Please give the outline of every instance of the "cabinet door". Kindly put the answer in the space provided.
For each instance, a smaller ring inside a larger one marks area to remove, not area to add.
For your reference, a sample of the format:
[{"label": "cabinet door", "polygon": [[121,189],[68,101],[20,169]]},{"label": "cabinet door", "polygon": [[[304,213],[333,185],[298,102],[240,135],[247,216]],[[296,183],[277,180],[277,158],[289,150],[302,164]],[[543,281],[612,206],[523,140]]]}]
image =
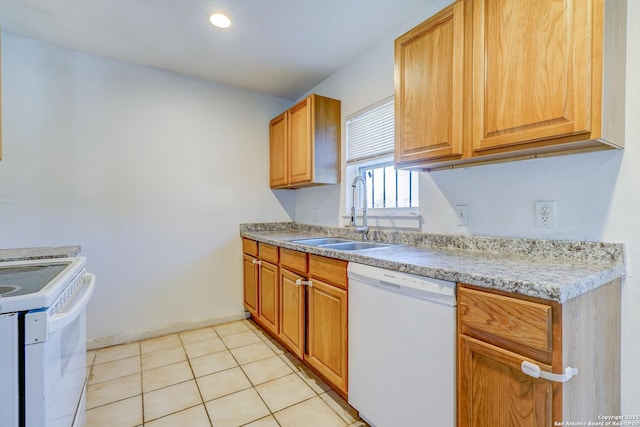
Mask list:
[{"label": "cabinet door", "polygon": [[[520,365],[524,359],[519,355],[462,335],[459,340],[458,391],[458,427],[490,426],[495,427],[544,427],[551,426],[553,392],[551,383],[545,380],[532,378],[521,372]],[[549,365],[537,364],[549,371]]]},{"label": "cabinet door", "polygon": [[305,349],[305,286],[297,285],[296,280],[306,280],[306,279],[285,269],[281,268],[280,273],[280,282],[281,286],[280,301],[280,337],[290,350],[298,357],[302,360]]},{"label": "cabinet door", "polygon": [[312,182],[313,176],[313,171],[312,169],[314,148],[312,134],[312,108],[313,95],[300,102],[289,110],[288,126],[289,140],[289,184],[296,184],[308,182]]},{"label": "cabinet door", "polygon": [[278,266],[261,260],[259,276],[260,282],[259,314],[261,323],[268,329],[277,335],[279,331],[279,281]]},{"label": "cabinet door", "polygon": [[[465,84],[464,69],[465,41],[469,39],[465,27],[465,9],[470,10],[469,5],[462,0],[450,6],[402,36],[395,40],[395,99],[396,131],[395,164],[402,164],[433,159],[461,156],[463,152],[464,89]],[[468,27],[471,20],[466,18]]]},{"label": "cabinet door", "polygon": [[258,281],[259,277],[258,264],[258,260],[251,256],[244,254],[243,257],[243,269],[244,275],[243,279],[244,297],[244,305],[254,318],[258,317],[258,300],[259,290]]},{"label": "cabinet door", "polygon": [[312,286],[308,288],[308,352],[306,360],[337,387],[347,394],[347,312],[348,308],[347,291],[312,278]]},{"label": "cabinet door", "polygon": [[284,112],[279,116],[270,121],[270,187],[275,188],[288,185],[288,112]]},{"label": "cabinet door", "polygon": [[[603,7],[602,0],[541,0],[533,1],[511,0],[473,0],[473,73],[474,79],[473,114],[473,147],[476,152],[512,146],[526,148],[534,143],[559,137],[589,133],[592,126],[591,115],[592,102],[600,103],[600,90],[592,86],[592,72],[601,73],[593,66],[594,42],[603,36],[593,20],[594,11],[600,15]],[[592,94],[597,94],[597,99],[592,100]]]}]

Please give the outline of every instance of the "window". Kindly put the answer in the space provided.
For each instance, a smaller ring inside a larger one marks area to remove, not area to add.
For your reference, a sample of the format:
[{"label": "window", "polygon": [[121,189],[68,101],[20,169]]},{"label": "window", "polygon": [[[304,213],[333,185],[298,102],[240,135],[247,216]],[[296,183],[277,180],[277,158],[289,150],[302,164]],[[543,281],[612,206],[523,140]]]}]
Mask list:
[{"label": "window", "polygon": [[365,178],[367,189],[367,200],[368,208],[409,208],[418,206],[418,179],[417,172],[402,170],[396,170],[393,166],[393,164],[377,164],[358,168],[359,174]]},{"label": "window", "polygon": [[[347,161],[347,177],[364,176],[367,186],[367,208],[380,209],[413,208],[418,207],[418,172],[402,170],[396,170],[393,165],[394,135],[394,107],[393,98],[388,98],[347,118],[346,125]],[[351,185],[351,180],[346,184]]]}]

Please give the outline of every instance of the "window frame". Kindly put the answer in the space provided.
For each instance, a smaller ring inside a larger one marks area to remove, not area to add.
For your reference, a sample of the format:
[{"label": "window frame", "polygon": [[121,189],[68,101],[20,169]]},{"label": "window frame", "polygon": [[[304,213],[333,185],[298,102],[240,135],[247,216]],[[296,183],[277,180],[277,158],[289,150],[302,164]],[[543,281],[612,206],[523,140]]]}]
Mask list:
[{"label": "window frame", "polygon": [[[375,199],[375,183],[372,176],[371,181],[372,185],[368,185],[369,195],[367,200],[368,210],[373,210],[406,209],[419,208],[419,178],[416,171],[410,171],[395,169],[393,160],[377,163],[367,165],[363,165],[355,164],[357,170],[357,174],[363,177],[367,181],[367,170],[382,170],[383,188],[382,192],[383,202],[383,207],[374,207]],[[405,190],[408,194],[409,206],[398,206],[399,198],[398,173],[403,172],[408,173],[408,182],[409,188]],[[389,167],[393,167],[393,173],[395,173],[395,199],[392,206],[387,206],[387,190],[386,181],[387,175],[385,169]],[[413,185],[417,186],[414,191]]]},{"label": "window frame", "polygon": [[[348,158],[349,152],[349,125],[351,121],[360,117],[369,115],[377,109],[384,107],[391,107],[391,118],[395,117],[393,113],[394,105],[394,97],[390,96],[377,102],[350,115],[345,118],[345,150],[346,154],[345,159],[346,166],[345,171],[345,205],[346,213],[348,214],[353,203],[352,196],[352,183],[354,178],[359,175],[363,176],[366,180],[363,169],[367,169],[390,166],[394,166],[394,152],[378,153],[375,149],[379,145],[374,145],[374,151],[370,157],[361,158],[360,160],[353,160]],[[377,215],[384,216],[412,216],[419,215],[420,198],[419,181],[418,172],[412,171],[407,171],[411,174],[415,173],[415,183],[417,187],[414,194],[411,187],[409,187],[411,201],[415,193],[415,206],[405,207],[368,207],[369,216],[373,216]],[[383,123],[380,127],[388,132],[388,123]],[[373,205],[373,197],[368,198],[368,204]],[[369,189],[369,193],[373,196],[373,188]],[[410,185],[414,181],[412,176],[410,180]],[[398,194],[396,181],[396,199]],[[381,114],[381,116],[388,117],[388,115]],[[391,132],[392,136],[396,132]],[[398,171],[396,170],[396,178]]]}]

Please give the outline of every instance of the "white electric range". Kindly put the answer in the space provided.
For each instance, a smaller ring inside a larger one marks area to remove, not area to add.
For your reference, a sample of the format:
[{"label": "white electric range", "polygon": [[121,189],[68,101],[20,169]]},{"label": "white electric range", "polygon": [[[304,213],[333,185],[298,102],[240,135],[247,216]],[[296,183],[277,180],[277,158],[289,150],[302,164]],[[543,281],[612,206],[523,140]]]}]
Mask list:
[{"label": "white electric range", "polygon": [[5,262],[0,263],[0,379],[0,427],[58,427],[83,426],[86,395],[86,305],[91,297],[95,286],[95,276],[86,272],[86,257],[81,257]]}]

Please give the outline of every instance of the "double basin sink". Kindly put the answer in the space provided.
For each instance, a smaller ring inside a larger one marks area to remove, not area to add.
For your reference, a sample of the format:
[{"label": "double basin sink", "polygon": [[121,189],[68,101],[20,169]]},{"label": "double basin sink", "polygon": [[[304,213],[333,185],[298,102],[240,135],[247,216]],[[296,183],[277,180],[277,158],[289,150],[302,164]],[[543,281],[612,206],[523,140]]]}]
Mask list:
[{"label": "double basin sink", "polygon": [[290,242],[304,245],[318,247],[326,249],[348,251],[373,249],[393,246],[393,244],[376,242],[360,241],[338,238],[311,238],[307,239],[303,239],[293,240]]}]

